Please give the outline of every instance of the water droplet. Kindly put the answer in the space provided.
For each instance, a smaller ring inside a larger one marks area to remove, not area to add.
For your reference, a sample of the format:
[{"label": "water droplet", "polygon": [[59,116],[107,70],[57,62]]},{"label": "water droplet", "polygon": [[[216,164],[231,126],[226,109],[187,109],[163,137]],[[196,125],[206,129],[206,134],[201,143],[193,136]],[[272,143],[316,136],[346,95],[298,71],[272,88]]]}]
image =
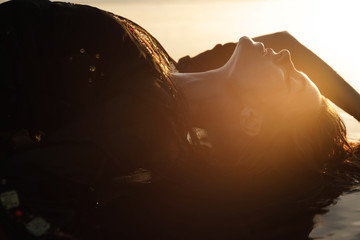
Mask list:
[{"label": "water droplet", "polygon": [[81,48],[80,51],[80,53],[83,53],[81,54],[85,53],[85,49],[83,48]]},{"label": "water droplet", "polygon": [[97,59],[100,59],[100,54],[99,53],[95,55],[96,60]]},{"label": "water droplet", "polygon": [[101,72],[100,75],[102,77],[106,74],[103,72]]},{"label": "water droplet", "polygon": [[94,72],[96,69],[96,67],[91,65],[90,67],[89,65],[89,71]]},{"label": "water droplet", "polygon": [[42,141],[41,140],[41,136],[42,135],[39,134],[35,135],[35,140],[38,142]]},{"label": "water droplet", "polygon": [[88,81],[89,83],[93,83],[93,79],[91,78],[89,78]]},{"label": "water droplet", "polygon": [[73,60],[73,57],[69,57],[68,60],[71,61]]}]

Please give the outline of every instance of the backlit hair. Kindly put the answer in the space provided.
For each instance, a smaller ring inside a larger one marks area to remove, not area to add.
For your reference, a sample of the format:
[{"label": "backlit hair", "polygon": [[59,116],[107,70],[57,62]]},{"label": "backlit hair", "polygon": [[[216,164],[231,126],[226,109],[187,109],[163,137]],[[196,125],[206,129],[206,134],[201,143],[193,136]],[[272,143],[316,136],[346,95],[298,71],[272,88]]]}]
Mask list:
[{"label": "backlit hair", "polygon": [[284,118],[274,118],[269,121],[261,134],[255,137],[250,137],[240,133],[236,133],[238,137],[232,136],[225,136],[221,131],[217,132],[210,132],[210,136],[213,141],[213,148],[219,158],[219,162],[224,161],[228,161],[235,164],[228,169],[234,176],[239,174],[239,178],[249,178],[252,186],[259,184],[268,184],[275,186],[310,183],[315,179],[319,179],[326,175],[334,175],[350,161],[346,160],[352,155],[352,148],[346,137],[346,128],[343,121],[327,100],[323,96],[321,105],[318,111],[307,114],[294,113]]}]

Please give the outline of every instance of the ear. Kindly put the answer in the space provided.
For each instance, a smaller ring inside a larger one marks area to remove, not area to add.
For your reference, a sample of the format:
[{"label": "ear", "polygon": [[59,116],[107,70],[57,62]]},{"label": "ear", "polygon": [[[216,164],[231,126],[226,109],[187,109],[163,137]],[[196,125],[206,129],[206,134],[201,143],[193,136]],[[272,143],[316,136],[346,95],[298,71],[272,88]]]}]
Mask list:
[{"label": "ear", "polygon": [[263,115],[253,108],[249,106],[245,106],[242,110],[240,114],[240,123],[242,131],[246,134],[250,136],[257,136],[261,131],[263,119]]}]

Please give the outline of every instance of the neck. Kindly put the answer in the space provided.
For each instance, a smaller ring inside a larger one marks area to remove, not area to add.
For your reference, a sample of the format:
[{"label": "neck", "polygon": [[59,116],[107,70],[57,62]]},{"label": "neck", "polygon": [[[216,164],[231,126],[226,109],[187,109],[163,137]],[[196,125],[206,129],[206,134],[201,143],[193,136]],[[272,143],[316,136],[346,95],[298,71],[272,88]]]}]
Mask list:
[{"label": "neck", "polygon": [[214,69],[216,70],[205,71],[207,72],[185,73],[172,73],[173,79],[178,88],[182,91],[185,97],[188,101],[192,101],[196,99],[202,99],[216,96],[219,93],[218,88],[222,86],[223,84],[222,78],[223,74],[221,69]]},{"label": "neck", "polygon": [[189,119],[194,127],[204,127],[204,123],[205,123],[209,120],[208,116],[209,110],[215,103],[216,105],[216,100],[219,99],[224,92],[225,84],[223,71],[222,67],[218,69],[212,70],[204,72],[190,73],[173,73],[172,76],[175,83],[179,89],[183,94],[189,105]]}]

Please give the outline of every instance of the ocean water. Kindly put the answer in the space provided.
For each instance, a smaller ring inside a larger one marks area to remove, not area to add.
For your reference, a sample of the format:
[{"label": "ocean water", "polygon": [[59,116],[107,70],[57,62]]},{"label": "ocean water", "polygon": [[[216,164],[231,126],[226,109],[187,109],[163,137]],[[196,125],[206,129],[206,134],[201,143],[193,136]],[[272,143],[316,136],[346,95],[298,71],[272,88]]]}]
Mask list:
[{"label": "ocean water", "polygon": [[[177,0],[75,0],[71,2],[90,5],[113,12],[130,19],[142,26],[158,39],[169,53],[175,60],[186,55],[193,56],[220,43],[233,42],[245,35],[252,37],[279,31],[287,30],[306,46],[326,61],[360,93],[360,49],[358,45],[360,38],[360,31],[357,26],[360,21],[360,17],[356,0],[326,0],[259,0],[255,1],[239,0],[189,0],[183,1]],[[360,195],[358,191],[342,195],[333,205],[328,207],[328,212],[314,217],[315,227],[309,236],[314,239],[339,240],[360,239]],[[348,131],[348,137],[352,140],[360,140],[360,124],[352,117],[338,109],[346,124]]]}]

